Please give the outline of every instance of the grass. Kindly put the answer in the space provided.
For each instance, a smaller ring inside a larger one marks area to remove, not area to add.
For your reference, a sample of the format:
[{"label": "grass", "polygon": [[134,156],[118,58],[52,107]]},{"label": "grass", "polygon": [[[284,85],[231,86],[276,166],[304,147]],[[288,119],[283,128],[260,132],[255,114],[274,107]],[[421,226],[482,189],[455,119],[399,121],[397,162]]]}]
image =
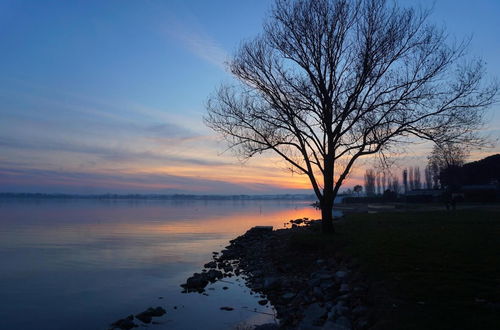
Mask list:
[{"label": "grass", "polygon": [[365,214],[352,214],[347,216],[347,220],[336,227],[337,233],[333,236],[325,236],[319,233],[308,233],[294,238],[295,245],[311,249],[315,246],[324,251],[340,251],[357,259],[362,271],[381,289],[377,291],[375,299],[383,320],[379,325],[379,329],[500,329],[500,213],[492,211],[458,211],[456,212],[417,212]]}]

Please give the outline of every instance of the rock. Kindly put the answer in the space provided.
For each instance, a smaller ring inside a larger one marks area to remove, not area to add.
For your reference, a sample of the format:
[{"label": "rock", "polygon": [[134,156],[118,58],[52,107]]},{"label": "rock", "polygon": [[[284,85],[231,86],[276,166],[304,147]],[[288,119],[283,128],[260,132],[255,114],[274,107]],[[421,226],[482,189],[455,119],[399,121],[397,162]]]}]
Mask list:
[{"label": "rock", "polygon": [[139,326],[133,322],[134,317],[133,315],[129,315],[128,317],[118,320],[115,322],[111,324],[112,329],[119,329],[128,330]]},{"label": "rock", "polygon": [[234,308],[227,306],[223,306],[225,307],[220,307],[220,310],[229,311],[235,310],[234,309]]},{"label": "rock", "polygon": [[352,310],[353,315],[357,316],[362,315],[368,312],[368,308],[366,306],[360,305],[356,307]]},{"label": "rock", "polygon": [[328,271],[322,271],[314,274],[314,277],[317,278],[322,281],[329,281],[333,279],[334,278],[334,274]]},{"label": "rock", "polygon": [[205,280],[206,280],[213,283],[214,282],[218,279],[222,278],[223,277],[223,273],[221,271],[214,269],[210,269],[209,271],[204,274]]},{"label": "rock", "polygon": [[273,323],[265,323],[267,324],[258,325],[253,328],[253,330],[278,330],[279,328],[279,326],[277,324]]},{"label": "rock", "polygon": [[228,290],[228,288],[229,287],[225,286],[221,289],[226,290]]},{"label": "rock", "polygon": [[266,277],[264,280],[263,284],[263,288],[267,290],[279,288],[281,283],[280,282],[279,278],[275,277]]},{"label": "rock", "polygon": [[307,327],[315,326],[319,324],[317,323],[322,323],[321,319],[326,315],[326,310],[322,307],[321,307],[319,303],[313,303],[306,308],[304,312],[304,317],[300,324],[299,328],[302,329],[307,329]]},{"label": "rock", "polygon": [[318,299],[321,299],[323,297],[323,293],[321,289],[322,288],[316,287],[314,287],[313,290],[313,296]]},{"label": "rock", "polygon": [[207,279],[205,274],[195,273],[194,272],[193,276],[187,279],[186,284],[181,285],[189,291],[190,290],[202,290],[209,282]]},{"label": "rock", "polygon": [[270,232],[272,232],[273,228],[273,226],[256,226],[248,230],[246,234],[260,234]]},{"label": "rock", "polygon": [[143,312],[136,315],[134,316],[142,322],[145,323],[150,323],[152,319],[152,315],[147,312]]},{"label": "rock", "polygon": [[345,278],[348,274],[346,271],[337,271],[335,274],[336,278],[341,279]]},{"label": "rock", "polygon": [[340,296],[337,297],[337,300],[348,300],[351,296],[351,294],[347,293],[345,294],[344,294]]},{"label": "rock", "polygon": [[227,264],[223,266],[223,268],[224,272],[228,273],[232,271],[233,271],[233,267],[229,264]]},{"label": "rock", "polygon": [[352,330],[351,322],[350,321],[347,317],[343,316],[342,316],[335,320],[334,322],[334,326],[332,330]]},{"label": "rock", "polygon": [[339,290],[341,293],[345,293],[350,291],[349,285],[345,283],[342,283]]},{"label": "rock", "polygon": [[163,308],[159,306],[155,308],[149,308],[147,311],[154,317],[159,317],[165,314],[166,312],[167,311]]},{"label": "rock", "polygon": [[263,300],[259,300],[258,303],[261,305],[265,305],[269,302],[268,301],[267,299],[261,299]]},{"label": "rock", "polygon": [[136,315],[136,318],[140,320],[141,322],[146,323],[150,323],[152,319],[152,317],[159,317],[165,314],[166,313],[165,309],[159,306],[155,308],[150,307],[145,311],[144,311]]},{"label": "rock", "polygon": [[333,321],[341,317],[348,312],[348,308],[344,302],[345,301],[339,301],[338,303],[333,306],[328,314],[328,319]]},{"label": "rock", "polygon": [[212,261],[207,263],[203,266],[206,268],[215,268],[217,267],[217,263],[214,261]]},{"label": "rock", "polygon": [[360,330],[367,329],[369,326],[369,322],[368,320],[364,318],[361,318],[356,321],[356,329],[362,329]]}]

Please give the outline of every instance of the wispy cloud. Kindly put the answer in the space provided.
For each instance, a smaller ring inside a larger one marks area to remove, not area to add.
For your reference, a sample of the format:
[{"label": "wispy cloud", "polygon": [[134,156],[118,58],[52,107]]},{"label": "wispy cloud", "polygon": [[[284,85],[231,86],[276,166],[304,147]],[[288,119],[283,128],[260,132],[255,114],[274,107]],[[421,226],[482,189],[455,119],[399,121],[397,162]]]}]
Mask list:
[{"label": "wispy cloud", "polygon": [[187,18],[187,22],[176,18],[170,17],[168,20],[168,24],[161,27],[162,31],[170,38],[178,42],[189,51],[198,57],[225,70],[225,63],[228,58],[228,54],[213,37],[207,34],[200,25],[191,18]]}]

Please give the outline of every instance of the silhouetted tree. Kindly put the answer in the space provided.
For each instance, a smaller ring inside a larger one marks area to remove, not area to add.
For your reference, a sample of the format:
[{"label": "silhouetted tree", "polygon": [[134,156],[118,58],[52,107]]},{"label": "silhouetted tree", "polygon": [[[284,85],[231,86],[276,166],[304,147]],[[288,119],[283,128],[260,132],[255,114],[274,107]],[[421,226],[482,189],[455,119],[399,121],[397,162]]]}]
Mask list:
[{"label": "silhouetted tree", "polygon": [[381,177],[380,173],[377,173],[376,178],[377,194],[377,195],[381,195],[383,192],[381,182]]},{"label": "silhouetted tree", "polygon": [[402,172],[402,176],[404,188],[404,192],[407,193],[408,191],[409,186],[408,185],[408,170],[406,169],[405,168]]},{"label": "silhouetted tree", "polygon": [[204,118],[207,125],[224,136],[235,152],[245,159],[269,150],[286,160],[293,171],[307,175],[321,205],[323,230],[333,232],[332,211],[334,198],[358,159],[385,151],[414,137],[437,141],[461,141],[470,143],[476,141],[476,132],[482,122],[483,109],[492,103],[497,90],[497,85],[484,86],[482,61],[462,62],[467,44],[447,45],[445,33],[427,22],[429,11],[400,8],[395,3],[382,0],[276,0],[263,32],[255,39],[244,42],[229,63],[229,71],[239,80],[239,84],[221,86],[207,102],[208,115]]},{"label": "silhouetted tree", "polygon": [[414,169],[415,168],[411,167],[409,169],[409,184],[410,190],[414,190],[415,188],[415,184]]},{"label": "silhouetted tree", "polygon": [[363,187],[360,185],[355,185],[353,189],[355,193],[356,192],[358,196],[359,197],[361,190],[362,192]]},{"label": "silhouetted tree", "polygon": [[422,183],[421,185],[421,181],[420,168],[419,167],[415,167],[414,170],[414,189],[421,189]]},{"label": "silhouetted tree", "polygon": [[429,165],[425,167],[425,188],[427,189],[431,189],[433,188],[432,171],[430,166]]},{"label": "silhouetted tree", "polygon": [[367,196],[373,196],[375,193],[375,173],[372,169],[368,169],[365,171],[364,182],[365,188],[365,192]]},{"label": "silhouetted tree", "polygon": [[385,192],[387,185],[388,187],[387,182],[386,173],[384,172],[382,172],[381,177],[382,187],[382,191]]},{"label": "silhouetted tree", "polygon": [[448,187],[449,190],[457,190],[461,184],[463,174],[462,174],[460,169],[465,162],[468,155],[468,149],[462,145],[451,143],[435,144],[431,155],[428,157],[429,167],[436,169],[439,180],[442,188]]},{"label": "silhouetted tree", "polygon": [[391,187],[392,191],[396,193],[396,195],[399,194],[401,189],[399,181],[397,177],[395,175],[393,178],[392,176]]},{"label": "silhouetted tree", "polygon": [[464,173],[464,184],[500,184],[500,154],[496,154],[477,161],[472,162],[464,164],[462,168]]}]

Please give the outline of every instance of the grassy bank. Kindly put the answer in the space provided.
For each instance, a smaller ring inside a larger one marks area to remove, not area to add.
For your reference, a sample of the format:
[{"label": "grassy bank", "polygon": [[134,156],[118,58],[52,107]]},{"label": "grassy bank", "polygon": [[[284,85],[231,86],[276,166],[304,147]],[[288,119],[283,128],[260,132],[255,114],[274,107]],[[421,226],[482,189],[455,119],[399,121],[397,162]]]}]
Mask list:
[{"label": "grassy bank", "polygon": [[454,212],[424,212],[357,214],[348,215],[346,221],[337,225],[337,233],[330,237],[319,234],[310,234],[294,237],[294,244],[308,249],[316,247],[324,251],[339,251],[356,259],[363,273],[367,275],[374,284],[374,300],[378,314],[384,319],[376,327],[382,329],[498,329],[500,322],[500,213],[491,211],[458,211]]}]

